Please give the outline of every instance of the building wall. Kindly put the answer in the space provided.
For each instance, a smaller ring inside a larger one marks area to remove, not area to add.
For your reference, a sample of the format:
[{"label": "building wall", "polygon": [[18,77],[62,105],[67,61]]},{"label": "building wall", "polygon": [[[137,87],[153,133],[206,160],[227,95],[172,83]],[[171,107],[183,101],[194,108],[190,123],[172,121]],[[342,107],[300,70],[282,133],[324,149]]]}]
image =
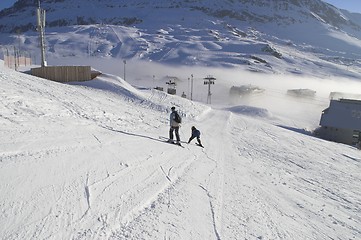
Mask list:
[{"label": "building wall", "polygon": [[324,111],[321,117],[320,126],[327,126],[331,127],[340,128],[354,129],[361,130],[361,101],[351,100],[346,100],[343,99],[339,100],[330,100],[330,107]]},{"label": "building wall", "polygon": [[324,126],[320,128],[317,133],[320,137],[326,140],[328,140],[341,143],[352,145],[355,145],[357,142],[357,138],[354,137],[354,131],[350,129],[343,129],[330,127]]},{"label": "building wall", "polygon": [[324,139],[347,144],[351,145],[355,145],[358,141],[360,137],[361,125],[361,101],[355,100],[350,100],[343,99],[339,100],[330,100],[330,107],[324,110],[321,117],[320,123],[321,127],[318,131],[318,135]]}]

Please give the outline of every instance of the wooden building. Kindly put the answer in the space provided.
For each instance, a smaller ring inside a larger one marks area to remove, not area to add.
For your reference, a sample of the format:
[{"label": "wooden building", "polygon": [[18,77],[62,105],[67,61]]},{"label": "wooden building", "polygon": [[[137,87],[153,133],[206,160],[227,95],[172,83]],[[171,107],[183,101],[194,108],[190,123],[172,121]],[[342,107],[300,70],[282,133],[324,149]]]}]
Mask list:
[{"label": "wooden building", "polygon": [[93,79],[97,76],[101,74],[100,72],[91,71],[91,67],[89,66],[44,66],[46,67],[32,68],[31,70],[31,74],[35,76],[43,78],[54,81],[61,82],[86,81]]}]

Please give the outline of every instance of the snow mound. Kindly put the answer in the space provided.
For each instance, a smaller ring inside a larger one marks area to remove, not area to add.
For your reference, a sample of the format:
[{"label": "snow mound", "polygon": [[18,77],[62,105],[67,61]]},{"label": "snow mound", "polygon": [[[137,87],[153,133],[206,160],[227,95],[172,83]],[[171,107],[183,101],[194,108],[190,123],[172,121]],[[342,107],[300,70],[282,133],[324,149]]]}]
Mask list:
[{"label": "snow mound", "polygon": [[144,94],[143,94],[127,82],[121,78],[117,76],[109,74],[101,74],[103,75],[99,76],[93,80],[84,82],[80,82],[70,83],[72,85],[79,85],[107,92],[118,95],[123,95],[125,98],[135,100],[143,100],[144,98]]},{"label": "snow mound", "polygon": [[272,117],[271,113],[266,109],[249,106],[243,105],[239,105],[241,106],[236,106],[225,109],[234,113],[245,115],[253,117],[265,118],[269,118]]}]

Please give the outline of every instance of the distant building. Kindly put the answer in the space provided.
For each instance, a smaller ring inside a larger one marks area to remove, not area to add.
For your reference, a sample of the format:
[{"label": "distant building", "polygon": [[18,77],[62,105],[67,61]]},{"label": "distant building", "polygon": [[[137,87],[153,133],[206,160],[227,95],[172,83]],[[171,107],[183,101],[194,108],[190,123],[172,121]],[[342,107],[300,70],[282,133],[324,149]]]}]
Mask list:
[{"label": "distant building", "polygon": [[291,89],[287,91],[287,95],[293,96],[296,97],[307,97],[311,98],[315,97],[316,93],[316,91],[309,89]]},{"label": "distant building", "polygon": [[356,145],[361,139],[361,100],[342,99],[337,100],[330,100],[330,106],[322,112],[320,123],[321,128],[317,130],[317,134],[324,139],[347,144],[352,145]]},{"label": "distant building", "polygon": [[231,87],[229,92],[231,96],[235,96],[240,97],[247,95],[255,94],[259,93],[263,93],[265,90],[257,86],[256,86],[249,84],[250,85],[233,86]]}]

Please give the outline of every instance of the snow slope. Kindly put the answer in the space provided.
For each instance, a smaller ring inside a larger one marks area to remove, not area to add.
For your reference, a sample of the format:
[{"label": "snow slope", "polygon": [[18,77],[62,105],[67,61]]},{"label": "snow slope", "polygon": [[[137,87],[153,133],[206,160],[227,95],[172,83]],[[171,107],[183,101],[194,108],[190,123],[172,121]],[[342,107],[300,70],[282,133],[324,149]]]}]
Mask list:
[{"label": "snow slope", "polygon": [[[292,125],[287,125],[292,119],[285,121],[264,109],[253,107],[219,107],[215,108],[146,88],[137,89],[114,75],[105,74],[90,82],[67,85],[41,79],[6,69],[0,65],[0,193],[0,236],[4,239],[280,239],[361,239],[361,175],[361,152],[352,147],[315,138]],[[192,124],[200,128],[205,149],[183,142],[183,148],[163,142],[168,133],[169,109],[175,105],[183,115],[183,123],[180,131],[182,140],[187,142]]]}]

